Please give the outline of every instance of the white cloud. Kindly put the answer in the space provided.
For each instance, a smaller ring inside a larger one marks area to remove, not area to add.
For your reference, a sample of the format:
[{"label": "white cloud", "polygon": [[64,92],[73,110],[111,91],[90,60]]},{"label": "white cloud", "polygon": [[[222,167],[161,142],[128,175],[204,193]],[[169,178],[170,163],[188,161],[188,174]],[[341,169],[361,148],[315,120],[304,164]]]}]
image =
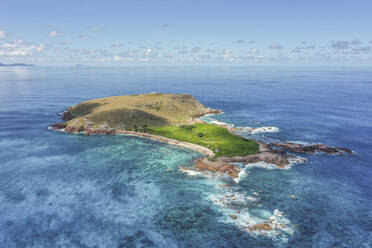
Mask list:
[{"label": "white cloud", "polygon": [[70,41],[65,41],[60,43],[62,44],[60,45],[64,45],[67,46],[72,44],[72,42]]},{"label": "white cloud", "polygon": [[111,45],[113,46],[110,46],[114,48],[123,47],[123,43],[117,42]]},{"label": "white cloud", "polygon": [[81,48],[77,49],[71,49],[69,55],[70,57],[80,59],[92,59],[100,61],[103,61],[113,57],[113,54],[108,52],[104,49],[94,49],[84,48]]},{"label": "white cloud", "polygon": [[176,53],[181,54],[187,54],[190,52],[186,50],[181,50]]},{"label": "white cloud", "polygon": [[199,53],[201,50],[201,48],[199,47],[194,47],[191,49],[191,53]]},{"label": "white cloud", "polygon": [[232,55],[232,50],[230,49],[224,49],[222,52],[222,58],[225,60],[234,60],[234,59]]},{"label": "white cloud", "polygon": [[240,44],[245,43],[249,43],[252,44],[257,42],[254,40],[237,40],[236,43]]},{"label": "white cloud", "polygon": [[149,47],[146,51],[145,56],[147,57],[151,55],[152,53],[152,49],[150,48]]},{"label": "white cloud", "polygon": [[114,62],[115,61],[122,61],[123,59],[123,57],[116,55],[113,57]]},{"label": "white cloud", "polygon": [[54,38],[61,36],[63,35],[55,30],[52,30],[54,31],[49,32],[48,36]]},{"label": "white cloud", "polygon": [[217,51],[217,49],[210,49],[210,48],[205,51],[209,54],[215,54]]},{"label": "white cloud", "polygon": [[279,44],[275,43],[273,43],[268,47],[271,49],[278,49],[279,50],[283,48],[283,46]]},{"label": "white cloud", "polygon": [[35,52],[40,52],[44,50],[45,46],[44,44],[34,45],[28,44],[26,43],[22,40],[14,40],[14,41],[1,44],[0,45],[0,56],[10,56],[8,57],[15,56],[29,56],[33,54]]},{"label": "white cloud", "polygon": [[78,38],[82,39],[86,39],[90,38],[90,36],[86,34],[80,34],[79,33]]},{"label": "white cloud", "polygon": [[343,49],[348,49],[350,44],[350,42],[348,41],[343,41],[339,40],[341,41],[336,41],[332,42],[331,47],[338,50]]},{"label": "white cloud", "polygon": [[308,50],[313,49],[315,49],[317,47],[314,45],[309,45],[305,46],[299,46],[294,49],[303,50],[305,50],[310,49]]},{"label": "white cloud", "polygon": [[258,54],[261,52],[256,48],[254,48],[250,50],[250,53],[253,54]]},{"label": "white cloud", "polygon": [[0,39],[2,39],[6,38],[6,34],[4,30],[0,30]]},{"label": "white cloud", "polygon": [[356,45],[360,45],[363,43],[358,39],[356,39],[352,41],[351,44]]},{"label": "white cloud", "polygon": [[177,45],[179,46],[176,46],[175,45],[174,50],[187,50],[188,47],[184,45]]},{"label": "white cloud", "polygon": [[91,26],[90,29],[93,31],[99,31],[103,30],[103,26],[99,25],[93,25],[95,26]]},{"label": "white cloud", "polygon": [[357,47],[352,49],[353,52],[362,53],[367,53],[371,51],[371,47],[369,46],[365,46],[363,47]]}]

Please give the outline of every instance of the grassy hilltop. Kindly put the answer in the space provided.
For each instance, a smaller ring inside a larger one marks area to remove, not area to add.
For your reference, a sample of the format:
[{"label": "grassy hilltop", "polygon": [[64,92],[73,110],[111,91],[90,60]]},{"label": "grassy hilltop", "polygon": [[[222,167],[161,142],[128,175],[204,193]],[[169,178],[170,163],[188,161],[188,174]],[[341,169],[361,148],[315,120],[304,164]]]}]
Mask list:
[{"label": "grassy hilltop", "polygon": [[66,129],[72,132],[96,129],[104,129],[127,130],[139,132],[146,132],[173,139],[200,145],[210,149],[215,153],[216,157],[221,156],[243,156],[251,154],[258,153],[258,145],[255,141],[246,139],[231,133],[225,128],[212,124],[199,123],[198,117],[208,113],[216,113],[217,111],[204,106],[191,95],[177,94],[170,94],[150,93],[152,94],[116,96],[90,100],[73,106],[68,109],[68,121],[65,122]]},{"label": "grassy hilltop", "polygon": [[151,126],[159,126],[174,125],[184,123],[192,123],[196,116],[209,112],[212,110],[203,105],[190,95],[178,94],[167,94],[154,93],[150,94],[117,96],[109,97],[91,100],[72,106],[69,110],[73,119],[68,123],[73,124],[77,118],[81,125],[91,122],[96,126],[104,124],[111,128],[116,128],[132,130],[135,126],[140,128],[144,125]]}]

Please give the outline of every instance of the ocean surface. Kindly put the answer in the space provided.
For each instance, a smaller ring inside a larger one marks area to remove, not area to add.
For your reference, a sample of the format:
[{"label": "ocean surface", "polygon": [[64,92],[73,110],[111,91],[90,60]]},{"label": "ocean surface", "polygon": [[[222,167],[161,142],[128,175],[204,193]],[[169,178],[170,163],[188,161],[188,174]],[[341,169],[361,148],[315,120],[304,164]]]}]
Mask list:
[{"label": "ocean surface", "polygon": [[[160,67],[88,68],[0,67],[0,247],[235,247],[372,247],[372,68],[346,68],[206,67]],[[243,127],[276,126],[280,131],[254,134],[242,131],[241,135],[266,141],[319,143],[350,148],[355,152],[351,155],[331,155],[323,154],[303,155],[309,162],[297,164],[286,170],[278,169],[264,163],[244,165],[245,173],[237,183],[228,178],[180,172],[178,166],[192,167],[193,163],[201,154],[185,149],[141,138],[126,136],[95,136],[71,135],[49,130],[48,125],[60,121],[58,114],[69,106],[89,99],[117,95],[154,92],[190,93],[205,105],[223,110],[223,114],[209,118]],[[246,223],[258,224],[269,220],[280,228],[266,232],[244,229]]]}]

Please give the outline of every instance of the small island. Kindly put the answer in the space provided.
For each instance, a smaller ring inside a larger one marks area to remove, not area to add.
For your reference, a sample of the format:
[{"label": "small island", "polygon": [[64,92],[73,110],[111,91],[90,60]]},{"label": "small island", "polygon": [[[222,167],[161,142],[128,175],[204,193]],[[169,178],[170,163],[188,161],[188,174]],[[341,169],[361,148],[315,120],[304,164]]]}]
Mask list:
[{"label": "small island", "polygon": [[[206,156],[195,161],[195,170],[214,172],[225,174],[233,178],[238,178],[243,169],[235,163],[252,163],[263,162],[274,165],[280,168],[285,168],[294,162],[303,162],[307,160],[287,152],[302,153],[324,152],[332,154],[351,153],[349,149],[326,146],[322,144],[304,145],[289,143],[268,143],[245,138],[236,134],[234,128],[213,124],[206,123],[199,118],[205,115],[222,113],[222,111],[210,108],[202,104],[191,95],[181,94],[166,94],[153,92],[149,94],[117,96],[108,97],[91,100],[69,107],[62,114],[62,122],[50,126],[51,129],[64,131],[68,133],[83,133],[87,135],[102,134],[111,134],[134,135],[188,148],[202,153]],[[181,172],[190,169],[180,166]]]},{"label": "small island", "polygon": [[21,67],[36,66],[32,64],[19,63],[7,64],[0,63],[0,67]]}]

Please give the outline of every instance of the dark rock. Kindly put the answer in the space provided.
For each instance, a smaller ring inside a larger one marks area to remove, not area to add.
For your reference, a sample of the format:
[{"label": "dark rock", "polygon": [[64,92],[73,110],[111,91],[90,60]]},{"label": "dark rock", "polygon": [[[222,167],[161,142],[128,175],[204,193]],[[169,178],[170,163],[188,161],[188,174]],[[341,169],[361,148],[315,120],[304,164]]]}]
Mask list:
[{"label": "dark rock", "polygon": [[224,161],[211,161],[206,158],[202,158],[195,161],[195,163],[196,167],[201,170],[206,170],[214,172],[227,173],[230,177],[237,178],[240,171],[239,167],[235,165],[227,163]]},{"label": "dark rock", "polygon": [[62,114],[62,118],[61,119],[65,121],[69,121],[69,120],[73,119],[73,118],[70,112],[68,111],[64,111]]},{"label": "dark rock", "polygon": [[196,114],[191,117],[194,118],[199,118],[205,115],[210,114],[219,114],[223,112],[221,110],[217,110],[211,109],[210,110],[204,113],[200,114]]},{"label": "dark rock", "polygon": [[330,154],[353,153],[350,149],[344,148],[333,147],[322,144],[303,145],[299,144],[292,143],[286,142],[288,143],[272,143],[268,144],[269,149],[273,150],[274,152],[275,148],[282,148],[289,151],[299,153],[311,153],[322,152]]},{"label": "dark rock", "polygon": [[57,130],[64,129],[66,127],[65,123],[57,123],[52,125],[49,127],[55,130]]}]

